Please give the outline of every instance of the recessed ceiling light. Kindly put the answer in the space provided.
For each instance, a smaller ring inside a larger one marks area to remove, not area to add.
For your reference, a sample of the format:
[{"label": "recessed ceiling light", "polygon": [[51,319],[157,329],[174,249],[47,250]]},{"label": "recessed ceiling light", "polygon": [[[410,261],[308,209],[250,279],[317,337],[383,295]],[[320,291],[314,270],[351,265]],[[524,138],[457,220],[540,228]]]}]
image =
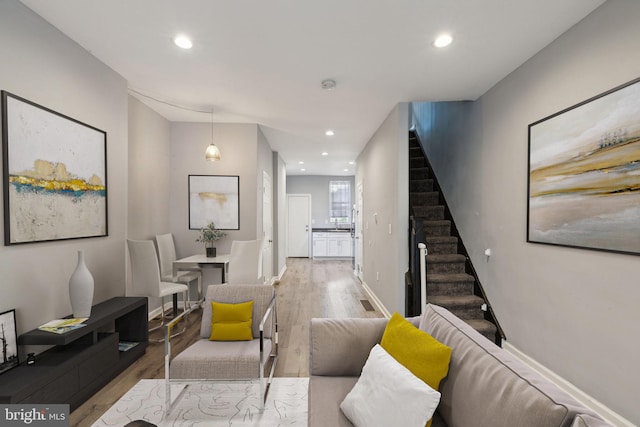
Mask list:
[{"label": "recessed ceiling light", "polygon": [[345,172],[348,172],[350,170],[346,168],[342,170]]},{"label": "recessed ceiling light", "polygon": [[187,36],[183,35],[177,35],[173,40],[176,45],[181,48],[185,49],[189,49],[193,46],[192,42]]},{"label": "recessed ceiling light", "polygon": [[300,165],[304,164],[304,161],[300,161],[298,162]]},{"label": "recessed ceiling light", "polygon": [[355,161],[350,161],[348,162],[350,165],[354,165],[355,163]]},{"label": "recessed ceiling light", "polygon": [[324,156],[328,156],[329,153],[327,152],[322,152],[321,155]]},{"label": "recessed ceiling light", "polygon": [[335,134],[333,130],[327,130],[325,133],[326,136],[334,136]]},{"label": "recessed ceiling light", "polygon": [[305,168],[301,168],[301,169],[299,170],[303,172],[307,170]]},{"label": "recessed ceiling light", "polygon": [[453,40],[450,34],[442,34],[437,37],[434,42],[434,46],[438,48],[443,48],[451,44]]}]

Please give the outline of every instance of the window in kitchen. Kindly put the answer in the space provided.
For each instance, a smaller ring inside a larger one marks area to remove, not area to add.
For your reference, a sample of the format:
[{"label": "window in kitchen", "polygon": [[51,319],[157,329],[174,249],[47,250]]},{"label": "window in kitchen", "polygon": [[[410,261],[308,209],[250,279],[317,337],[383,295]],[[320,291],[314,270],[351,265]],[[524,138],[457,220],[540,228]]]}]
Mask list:
[{"label": "window in kitchen", "polygon": [[336,225],[341,224],[349,224],[351,220],[351,185],[350,181],[329,181],[329,201],[330,213],[329,211],[330,222]]}]

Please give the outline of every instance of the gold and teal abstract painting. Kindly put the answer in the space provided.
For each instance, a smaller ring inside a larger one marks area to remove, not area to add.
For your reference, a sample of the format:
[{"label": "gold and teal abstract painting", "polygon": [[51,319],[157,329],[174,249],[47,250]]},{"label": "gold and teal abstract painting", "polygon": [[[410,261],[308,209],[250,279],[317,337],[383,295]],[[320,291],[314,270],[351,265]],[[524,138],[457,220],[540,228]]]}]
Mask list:
[{"label": "gold and teal abstract painting", "polygon": [[103,236],[107,235],[106,137],[105,132],[3,91],[2,95],[3,125],[5,244],[12,244]]},{"label": "gold and teal abstract painting", "polygon": [[226,230],[239,230],[239,176],[211,175],[189,175],[188,187],[189,193],[189,229],[201,229],[211,222],[215,223],[217,229]]},{"label": "gold and teal abstract painting", "polygon": [[635,254],[640,253],[640,80],[638,79],[535,123],[529,125],[529,188],[528,241],[534,242]]}]

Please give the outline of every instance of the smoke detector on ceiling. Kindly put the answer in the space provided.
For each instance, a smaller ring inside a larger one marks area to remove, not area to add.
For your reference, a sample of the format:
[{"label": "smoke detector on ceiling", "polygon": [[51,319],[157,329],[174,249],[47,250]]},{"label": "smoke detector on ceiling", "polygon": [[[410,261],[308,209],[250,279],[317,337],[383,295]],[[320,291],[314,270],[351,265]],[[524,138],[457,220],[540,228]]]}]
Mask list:
[{"label": "smoke detector on ceiling", "polygon": [[336,83],[334,80],[330,79],[326,79],[321,82],[321,88],[325,90],[331,90],[335,88],[336,84]]}]

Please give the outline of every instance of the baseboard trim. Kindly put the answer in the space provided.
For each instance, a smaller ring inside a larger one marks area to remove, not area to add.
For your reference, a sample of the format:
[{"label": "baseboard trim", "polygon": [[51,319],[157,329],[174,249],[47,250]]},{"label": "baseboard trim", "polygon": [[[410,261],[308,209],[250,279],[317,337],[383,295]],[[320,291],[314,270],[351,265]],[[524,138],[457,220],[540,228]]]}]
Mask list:
[{"label": "baseboard trim", "polygon": [[386,318],[390,318],[391,314],[389,311],[379,299],[375,294],[364,281],[361,281],[362,286],[369,298],[373,304]]},{"label": "baseboard trim", "polygon": [[571,383],[547,368],[512,345],[503,340],[503,348],[514,356],[546,378],[551,381],[564,391],[583,404],[597,413],[604,419],[612,425],[620,427],[635,427],[635,425],[577,387]]}]

